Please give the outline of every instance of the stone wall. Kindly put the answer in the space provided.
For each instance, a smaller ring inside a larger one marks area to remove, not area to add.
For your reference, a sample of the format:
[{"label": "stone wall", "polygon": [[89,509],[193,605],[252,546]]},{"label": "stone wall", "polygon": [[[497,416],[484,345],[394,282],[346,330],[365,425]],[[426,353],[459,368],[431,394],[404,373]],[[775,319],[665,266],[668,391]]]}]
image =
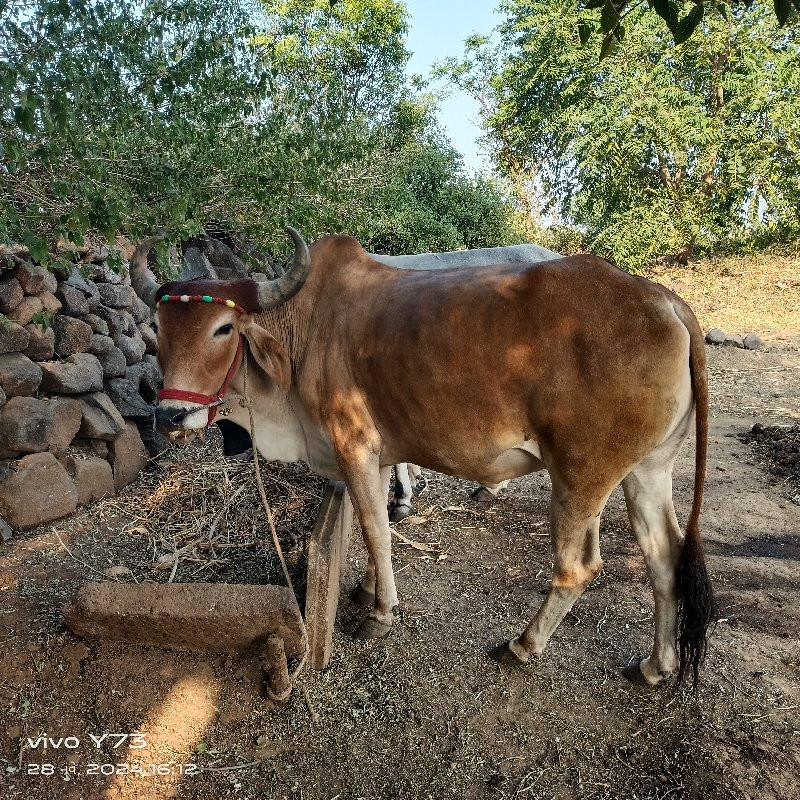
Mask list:
[{"label": "stone wall", "polygon": [[133,293],[126,270],[116,274],[103,259],[106,252],[65,272],[51,271],[9,255],[0,274],[0,506],[0,533],[7,539],[13,529],[27,529],[70,514],[79,506],[116,493],[137,476],[149,458],[145,443],[155,450],[161,443],[154,441],[150,421],[161,378],[155,356],[156,342],[149,308]]}]

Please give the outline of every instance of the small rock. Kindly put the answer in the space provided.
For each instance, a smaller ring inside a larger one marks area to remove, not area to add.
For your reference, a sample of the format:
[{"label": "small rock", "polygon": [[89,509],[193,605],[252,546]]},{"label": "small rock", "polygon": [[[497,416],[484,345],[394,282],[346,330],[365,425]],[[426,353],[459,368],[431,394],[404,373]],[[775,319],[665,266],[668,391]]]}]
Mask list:
[{"label": "small rock", "polygon": [[94,314],[87,314],[82,317],[82,321],[87,322],[95,333],[101,335],[108,336],[110,332],[108,324],[102,319]]},{"label": "small rock", "polygon": [[123,284],[124,272],[116,272],[109,267],[107,263],[103,262],[95,266],[93,270],[93,280],[98,283],[119,284]]},{"label": "small rock", "polygon": [[57,282],[55,276],[49,271],[42,267],[28,263],[24,263],[15,270],[15,276],[25,293],[31,295],[36,295],[43,291],[54,293],[57,288]]},{"label": "small rock", "polygon": [[117,378],[122,377],[126,374],[127,362],[122,350],[115,346],[107,353],[96,354],[103,370],[104,379]]},{"label": "small rock", "polygon": [[109,353],[115,347],[113,339],[107,335],[93,334],[91,337],[87,352],[95,355],[99,355]]},{"label": "small rock", "polygon": [[64,453],[70,445],[81,427],[83,414],[81,403],[75,399],[64,397],[59,397],[49,401],[53,408],[53,425],[50,440],[49,450],[58,457]]},{"label": "small rock", "polygon": [[43,310],[52,316],[58,313],[62,307],[61,301],[53,294],[49,292],[42,292],[37,295],[42,303]]},{"label": "small rock", "polygon": [[97,500],[114,496],[115,492],[113,474],[110,464],[105,460],[94,456],[85,458],[73,456],[66,456],[60,460],[74,481],[78,494],[77,505],[86,505]]},{"label": "small rock", "polygon": [[24,327],[29,335],[29,342],[27,347],[22,351],[24,355],[34,361],[46,361],[52,359],[54,355],[55,339],[55,334],[51,326],[44,329],[39,325],[35,323],[30,323]]},{"label": "small rock", "polygon": [[55,404],[30,397],[12,397],[0,411],[0,448],[6,451],[29,453],[43,452],[48,449],[53,429]]},{"label": "small rock", "polygon": [[41,387],[45,391],[69,394],[82,394],[101,390],[103,386],[103,377],[102,368],[97,358],[93,355],[86,353],[77,353],[61,362],[44,362],[40,365],[42,370]]},{"label": "small rock", "polygon": [[113,378],[106,381],[105,386],[106,392],[125,419],[150,420],[153,413],[153,407],[146,402],[139,393],[136,385],[125,378]]},{"label": "small rock", "polygon": [[122,284],[102,283],[97,286],[100,296],[101,302],[105,305],[114,308],[127,308],[133,305],[133,300],[134,294],[131,288]]},{"label": "small rock", "polygon": [[18,353],[0,355],[0,385],[7,397],[22,396],[29,396],[35,393],[39,387],[43,376],[41,368],[27,357]]},{"label": "small rock", "polygon": [[128,327],[127,321],[120,311],[116,310],[101,305],[96,308],[96,315],[107,323],[108,333],[116,343],[120,335],[125,335]]},{"label": "small rock", "polygon": [[87,280],[86,283],[89,290],[86,296],[90,312],[94,312],[102,306],[98,288],[94,282]]},{"label": "small rock", "polygon": [[726,340],[727,336],[723,330],[719,328],[710,329],[705,336],[705,341],[708,343],[718,345],[723,344]]},{"label": "small rock", "polygon": [[119,411],[107,394],[100,392],[83,395],[80,399],[82,405],[83,419],[78,432],[79,436],[91,439],[113,440],[125,429],[125,423]]},{"label": "small rock", "polygon": [[73,513],[77,505],[78,493],[74,483],[64,468],[51,453],[35,453],[24,457],[12,465],[7,476],[0,484],[0,513],[12,528],[29,529]]},{"label": "small rock", "polygon": [[24,295],[21,285],[15,278],[10,277],[0,281],[0,313],[7,314],[15,308],[22,302]]},{"label": "small rock", "polygon": [[62,303],[62,313],[71,316],[83,316],[89,314],[89,306],[85,292],[65,282],[60,285],[56,294],[60,299]]},{"label": "small rock", "polygon": [[4,519],[0,518],[0,539],[2,542],[6,542],[10,540],[13,534],[13,531],[5,521]]},{"label": "small rock", "polygon": [[139,323],[137,328],[145,344],[145,352],[148,354],[156,354],[158,351],[158,345],[157,336],[155,332],[149,324]]},{"label": "small rock", "polygon": [[109,568],[104,571],[104,573],[107,577],[112,578],[126,576],[131,574],[131,570],[128,568],[121,565],[117,565]]},{"label": "small rock", "polygon": [[0,322],[0,353],[20,352],[26,349],[29,343],[30,335],[25,328],[13,322]]},{"label": "small rock", "polygon": [[745,349],[756,351],[761,349],[763,343],[761,338],[756,334],[751,332],[744,335],[743,344]]},{"label": "small rock", "polygon": [[88,295],[92,294],[92,289],[89,284],[77,268],[73,267],[70,272],[69,276],[65,279],[62,285],[66,285],[79,291],[83,295]]},{"label": "small rock", "polygon": [[151,320],[151,310],[147,304],[133,292],[132,295],[134,301],[130,311],[136,323],[139,324],[144,323],[149,324]]},{"label": "small rock", "polygon": [[22,326],[29,324],[32,320],[34,315],[40,313],[43,309],[42,301],[39,297],[33,296],[23,298],[23,299],[13,310],[9,311],[6,315],[8,319]]},{"label": "small rock", "polygon": [[138,331],[136,337],[129,336],[121,334],[116,341],[117,347],[123,352],[127,365],[132,365],[138,363],[145,356],[146,346]]},{"label": "small rock", "polygon": [[742,349],[744,348],[743,340],[741,336],[728,334],[724,342],[723,341],[724,346],[732,347],[736,347]]},{"label": "small rock", "polygon": [[148,460],[148,456],[141,439],[136,425],[131,421],[126,421],[124,430],[119,437],[110,443],[109,450],[109,457],[113,470],[115,487],[117,491],[132,482],[146,465]]},{"label": "small rock", "polygon": [[91,326],[79,319],[60,314],[53,321],[53,327],[55,334],[55,353],[63,359],[78,353],[85,353],[90,343],[93,332]]}]

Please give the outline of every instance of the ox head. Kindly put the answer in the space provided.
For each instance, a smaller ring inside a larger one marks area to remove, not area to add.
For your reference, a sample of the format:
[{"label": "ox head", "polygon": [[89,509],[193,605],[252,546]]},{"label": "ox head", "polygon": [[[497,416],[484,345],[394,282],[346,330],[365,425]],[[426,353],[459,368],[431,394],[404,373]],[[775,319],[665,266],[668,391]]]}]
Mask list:
[{"label": "ox head", "polygon": [[147,254],[159,237],[148,238],[138,246],[130,262],[131,283],[138,296],[155,310],[159,350],[158,357],[165,385],[156,412],[156,422],[159,429],[175,438],[203,428],[213,420],[217,407],[240,366],[246,348],[277,389],[287,391],[291,380],[291,368],[288,352],[274,337],[254,320],[253,315],[275,307],[292,297],[303,285],[310,271],[310,255],[306,243],[296,230],[286,227],[295,245],[295,258],[292,267],[276,280],[258,282],[248,279],[230,281],[212,280],[175,281],[160,286],[147,265]]}]

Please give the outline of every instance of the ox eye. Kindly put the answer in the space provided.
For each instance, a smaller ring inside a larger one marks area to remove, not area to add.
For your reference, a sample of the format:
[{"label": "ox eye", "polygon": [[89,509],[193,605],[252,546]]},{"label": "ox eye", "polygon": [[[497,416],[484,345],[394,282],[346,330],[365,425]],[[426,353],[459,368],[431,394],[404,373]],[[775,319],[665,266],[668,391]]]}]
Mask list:
[{"label": "ox eye", "polygon": [[227,324],[222,326],[215,331],[214,336],[224,336],[230,333],[233,329],[232,324]]}]

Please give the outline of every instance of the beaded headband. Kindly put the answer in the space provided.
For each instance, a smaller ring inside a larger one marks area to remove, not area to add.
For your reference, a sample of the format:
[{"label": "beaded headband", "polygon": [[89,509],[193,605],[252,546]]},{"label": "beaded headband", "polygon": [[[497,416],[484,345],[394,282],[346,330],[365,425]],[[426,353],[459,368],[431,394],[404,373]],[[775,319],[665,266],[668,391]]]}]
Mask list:
[{"label": "beaded headband", "polygon": [[240,313],[248,313],[245,309],[231,300],[214,297],[207,295],[165,295],[160,298],[160,302],[195,302],[216,303],[233,309]]}]

